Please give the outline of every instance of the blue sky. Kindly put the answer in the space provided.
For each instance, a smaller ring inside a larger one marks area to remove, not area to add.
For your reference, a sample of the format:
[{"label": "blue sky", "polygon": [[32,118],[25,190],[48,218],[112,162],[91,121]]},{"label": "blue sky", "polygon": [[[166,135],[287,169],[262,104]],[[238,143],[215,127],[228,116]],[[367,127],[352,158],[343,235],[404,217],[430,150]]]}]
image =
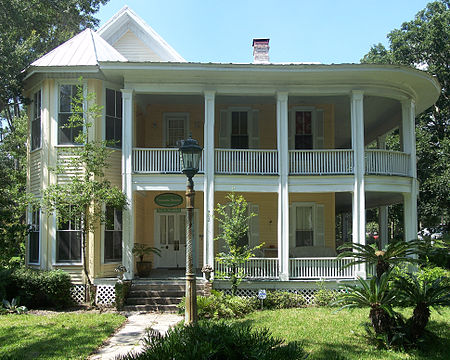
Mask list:
[{"label": "blue sky", "polygon": [[252,62],[251,42],[254,37],[270,37],[270,61],[275,62],[290,62],[353,63],[358,62],[369,50],[372,45],[380,42],[387,45],[386,35],[392,30],[401,26],[402,22],[412,20],[415,14],[426,6],[429,1],[424,0],[239,0],[110,0],[97,14],[102,24],[127,4],[188,61],[201,62]]}]

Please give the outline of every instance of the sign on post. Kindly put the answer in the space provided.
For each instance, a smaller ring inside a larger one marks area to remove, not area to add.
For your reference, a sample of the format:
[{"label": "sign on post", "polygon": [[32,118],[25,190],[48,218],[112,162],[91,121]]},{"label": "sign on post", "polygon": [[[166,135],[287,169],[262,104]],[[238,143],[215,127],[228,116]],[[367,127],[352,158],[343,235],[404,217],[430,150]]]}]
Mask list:
[{"label": "sign on post", "polygon": [[265,298],[266,300],[267,294],[265,289],[260,289],[258,292],[258,298],[260,299],[261,303],[261,311],[263,308],[263,302]]}]

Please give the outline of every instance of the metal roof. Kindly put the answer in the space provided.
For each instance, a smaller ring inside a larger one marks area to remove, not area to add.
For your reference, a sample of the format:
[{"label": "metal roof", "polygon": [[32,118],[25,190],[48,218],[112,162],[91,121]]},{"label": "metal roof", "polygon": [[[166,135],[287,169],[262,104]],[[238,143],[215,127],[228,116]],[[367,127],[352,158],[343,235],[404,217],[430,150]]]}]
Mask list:
[{"label": "metal roof", "polygon": [[43,67],[56,66],[76,66],[97,65],[101,62],[125,62],[128,60],[122,55],[92,29],[86,29],[80,33],[59,46],[50,52],[33,62],[31,66]]}]

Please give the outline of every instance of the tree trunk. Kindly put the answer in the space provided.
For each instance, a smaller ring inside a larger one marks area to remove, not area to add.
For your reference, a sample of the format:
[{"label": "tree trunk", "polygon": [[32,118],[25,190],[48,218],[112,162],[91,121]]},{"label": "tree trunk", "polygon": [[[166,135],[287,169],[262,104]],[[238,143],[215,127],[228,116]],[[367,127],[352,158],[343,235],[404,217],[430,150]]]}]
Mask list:
[{"label": "tree trunk", "polygon": [[388,313],[383,309],[377,305],[376,305],[371,308],[369,316],[371,322],[376,334],[385,334],[389,332],[392,324],[391,325],[392,320]]},{"label": "tree trunk", "polygon": [[414,308],[413,315],[411,319],[411,334],[413,339],[417,339],[421,337],[429,320],[430,315],[430,311],[428,307],[424,303],[420,303]]}]

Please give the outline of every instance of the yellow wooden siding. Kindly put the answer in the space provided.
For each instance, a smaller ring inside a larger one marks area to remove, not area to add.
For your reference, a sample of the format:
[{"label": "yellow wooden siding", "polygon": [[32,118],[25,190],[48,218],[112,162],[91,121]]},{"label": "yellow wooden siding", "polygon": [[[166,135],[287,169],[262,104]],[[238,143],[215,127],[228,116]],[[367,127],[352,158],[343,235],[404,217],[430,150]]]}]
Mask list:
[{"label": "yellow wooden siding", "polygon": [[129,29],[122,37],[113,44],[113,47],[130,61],[151,61],[158,62],[162,60],[160,56],[158,55],[151,49],[141,40],[132,32]]},{"label": "yellow wooden siding", "polygon": [[289,193],[289,203],[291,204],[295,202],[311,202],[324,205],[324,223],[325,227],[324,232],[325,247],[335,249],[335,193]]},{"label": "yellow wooden siding", "polygon": [[71,282],[74,284],[83,284],[84,275],[82,266],[57,266],[57,265],[52,268],[56,269],[60,269],[63,270],[69,274],[71,278]]},{"label": "yellow wooden siding", "polygon": [[107,161],[109,166],[105,170],[105,175],[107,179],[111,182],[111,184],[121,189],[122,187],[122,175],[121,162],[122,152],[118,150],[112,150]]},{"label": "yellow wooden siding", "polygon": [[146,106],[144,110],[140,105],[136,108],[136,126],[135,130],[137,147],[152,147],[154,148],[163,147],[164,129],[164,124],[163,119],[165,113],[172,113],[176,112],[189,114],[189,132],[191,132],[193,138],[200,142],[198,143],[203,146],[203,132],[204,110],[203,105],[175,104],[173,105],[151,104]]},{"label": "yellow wooden siding", "polygon": [[29,162],[30,166],[29,172],[30,171],[29,189],[32,194],[39,196],[41,191],[42,175],[42,150],[37,150],[29,154],[30,158]]},{"label": "yellow wooden siding", "polygon": [[63,171],[57,174],[57,183],[65,183],[69,182],[71,178],[75,176],[79,176],[83,173],[83,169],[74,167],[69,163],[75,156],[72,151],[68,148],[61,147],[57,149],[57,166]]}]

